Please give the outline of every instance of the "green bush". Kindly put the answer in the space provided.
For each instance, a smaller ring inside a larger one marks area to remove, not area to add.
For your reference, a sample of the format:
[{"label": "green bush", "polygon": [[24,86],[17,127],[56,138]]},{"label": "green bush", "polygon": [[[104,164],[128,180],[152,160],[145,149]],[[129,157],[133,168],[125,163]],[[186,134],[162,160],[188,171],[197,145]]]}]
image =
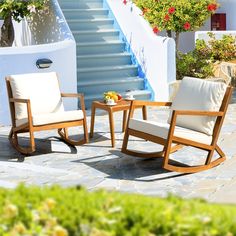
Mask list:
[{"label": "green bush", "polygon": [[198,199],[192,200],[184,200],[180,198],[171,196],[164,199],[131,194],[125,194],[113,192],[107,192],[102,190],[90,193],[83,189],[77,188],[63,188],[56,186],[45,188],[20,186],[14,190],[0,189],[0,235],[5,236],[31,235],[48,236],[64,236],[68,235],[77,236],[138,236],[143,236],[166,235],[170,236],[174,235],[178,236],[187,235],[206,236],[210,235],[227,236],[236,235],[236,206],[224,205],[210,204]]},{"label": "green bush", "polygon": [[195,50],[185,54],[180,52],[178,52],[178,54],[176,58],[176,66],[177,80],[181,80],[184,76],[188,76],[200,78],[206,78],[212,76],[213,76],[213,65],[209,57],[202,54],[196,49]]},{"label": "green bush", "polygon": [[210,39],[207,44],[204,40],[197,40],[196,45],[196,50],[200,53],[204,55],[208,58],[213,62],[220,61],[228,61],[236,59],[236,37],[235,37],[231,35],[223,35],[221,39],[216,39],[215,34],[210,32],[208,34],[210,38]]},{"label": "green bush", "polygon": [[209,35],[210,39],[207,44],[204,40],[197,40],[194,50],[185,54],[178,52],[176,61],[177,73],[177,79],[181,79],[185,76],[191,76],[201,78],[206,78],[214,75],[214,63],[221,61],[228,61],[236,59],[236,38],[231,35],[223,35],[221,39],[216,39],[215,34],[210,32]]}]

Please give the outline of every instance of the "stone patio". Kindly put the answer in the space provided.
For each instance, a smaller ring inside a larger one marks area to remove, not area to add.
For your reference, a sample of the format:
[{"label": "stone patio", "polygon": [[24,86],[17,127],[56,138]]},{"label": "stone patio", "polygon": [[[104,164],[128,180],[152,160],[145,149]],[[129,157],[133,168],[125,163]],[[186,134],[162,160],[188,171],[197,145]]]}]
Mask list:
[{"label": "stone patio", "polygon": [[[122,113],[115,113],[116,141],[116,148],[111,148],[108,120],[106,113],[100,112],[96,118],[95,125],[95,134],[94,138],[90,140],[90,143],[76,148],[68,146],[58,139],[57,133],[53,131],[47,132],[36,133],[36,146],[37,150],[34,155],[25,157],[17,153],[10,145],[7,137],[9,132],[10,127],[0,127],[0,186],[9,188],[13,188],[20,183],[24,183],[27,185],[47,185],[58,184],[64,186],[73,186],[82,185],[91,190],[102,188],[124,192],[144,194],[164,197],[170,193],[187,198],[200,197],[212,202],[231,203],[236,203],[236,104],[231,104],[228,110],[227,116],[222,130],[219,144],[227,155],[227,160],[219,166],[213,169],[195,174],[184,175],[177,173],[165,171],[162,167],[162,159],[141,159],[125,155],[120,152],[123,136],[121,132],[122,122]],[[184,161],[190,164],[196,163],[200,161],[204,161],[205,152],[188,147],[172,155],[173,159]],[[154,151],[159,149],[157,145],[141,140],[132,137],[129,145],[134,149]],[[159,120],[166,119],[169,110],[148,108],[148,118]],[[72,136],[78,132],[82,133],[82,129],[72,128]],[[24,135],[21,142],[28,142],[28,136]],[[135,115],[141,117],[141,113],[138,109]],[[90,124],[90,115],[88,111],[88,124]]]}]

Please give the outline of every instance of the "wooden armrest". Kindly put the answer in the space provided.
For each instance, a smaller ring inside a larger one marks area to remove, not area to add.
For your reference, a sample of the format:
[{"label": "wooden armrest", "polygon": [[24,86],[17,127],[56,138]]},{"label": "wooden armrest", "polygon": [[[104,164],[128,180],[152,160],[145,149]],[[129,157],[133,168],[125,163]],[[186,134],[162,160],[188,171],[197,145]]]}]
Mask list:
[{"label": "wooden armrest", "polygon": [[133,105],[136,106],[142,106],[140,105],[147,106],[171,106],[172,104],[172,102],[166,102],[150,101],[145,101],[135,100],[134,102],[133,100]]},{"label": "wooden armrest", "polygon": [[210,111],[194,110],[172,110],[175,111],[176,115],[185,115],[200,116],[223,116],[224,114],[224,112],[214,111]]},{"label": "wooden armrest", "polygon": [[84,95],[80,93],[61,93],[61,97],[65,97],[70,98],[74,97],[77,98],[75,97],[80,98],[84,96]]},{"label": "wooden armrest", "polygon": [[10,100],[9,101],[13,103],[27,103],[31,101],[28,99],[22,99],[16,98],[18,99],[14,98],[10,98]]},{"label": "wooden armrest", "polygon": [[79,98],[80,100],[81,109],[83,110],[84,114],[85,114],[85,107],[84,98],[84,94],[80,93],[61,93],[61,97],[68,98]]}]

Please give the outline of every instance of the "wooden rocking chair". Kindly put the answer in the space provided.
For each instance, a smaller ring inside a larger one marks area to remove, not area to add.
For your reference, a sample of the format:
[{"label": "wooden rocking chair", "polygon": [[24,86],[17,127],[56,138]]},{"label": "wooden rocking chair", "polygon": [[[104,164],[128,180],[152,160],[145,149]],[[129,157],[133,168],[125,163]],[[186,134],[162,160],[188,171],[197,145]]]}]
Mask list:
[{"label": "wooden rocking chair", "polygon": [[[131,104],[128,121],[127,129],[125,133],[122,149],[122,152],[133,156],[150,158],[155,157],[164,157],[163,168],[172,171],[184,173],[192,173],[209,169],[218,165],[226,159],[225,154],[224,153],[217,144],[218,139],[232,93],[232,88],[221,82],[217,82],[207,81],[200,79],[185,77],[182,81],[179,89],[172,103],[168,102],[134,101]],[[170,154],[175,152],[185,146],[192,146],[204,150],[208,152],[205,163],[197,166],[177,166],[170,163],[169,158]],[[140,105],[145,106],[170,106],[171,111],[169,118],[169,122],[164,123],[159,123],[155,121],[147,121],[132,118],[135,107]],[[130,135],[138,137],[165,146],[161,152],[151,153],[142,153],[127,149],[128,141]],[[215,150],[219,155],[218,159],[212,160],[212,159]]]},{"label": "wooden rocking chair", "polygon": [[[12,127],[9,135],[9,139],[13,147],[22,154],[29,154],[35,152],[35,147],[34,132],[39,131],[55,129],[58,129],[58,133],[65,142],[71,145],[80,145],[88,142],[88,134],[86,120],[86,115],[84,103],[84,99],[82,94],[65,94],[60,92],[59,83],[57,76],[55,72],[51,72],[49,73],[39,73],[29,74],[13,75],[6,77],[6,82],[9,100],[10,110],[12,123]],[[65,111],[63,106],[62,97],[69,98],[75,97],[80,99],[81,110],[69,111]],[[68,127],[81,126],[82,124],[84,131],[84,139],[76,141],[69,138],[68,133]],[[26,147],[20,146],[18,140],[18,134],[28,132],[29,132],[30,138],[30,146]]]}]

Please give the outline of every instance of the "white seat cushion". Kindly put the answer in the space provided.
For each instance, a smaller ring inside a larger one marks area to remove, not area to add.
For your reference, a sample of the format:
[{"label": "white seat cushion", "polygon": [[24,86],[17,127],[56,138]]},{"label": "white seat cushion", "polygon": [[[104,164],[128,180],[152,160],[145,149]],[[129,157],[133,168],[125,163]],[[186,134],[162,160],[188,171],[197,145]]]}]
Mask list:
[{"label": "white seat cushion", "polygon": [[[48,73],[35,73],[31,74],[11,75],[10,78],[10,82],[13,98],[30,99],[32,112],[33,115],[63,111],[64,109],[62,101],[59,87],[59,83],[55,72]],[[22,119],[27,117],[27,109],[26,104],[22,103],[16,103],[15,105],[16,119]]]},{"label": "white seat cushion", "polygon": [[[194,110],[215,111],[219,111],[224,96],[226,91],[227,85],[221,82],[215,82],[209,81],[202,79],[188,77],[184,77],[180,85],[177,93],[172,103],[170,115],[168,121],[169,123],[172,115],[172,110]],[[216,118],[207,116],[189,116],[178,116],[176,124],[182,127],[192,129],[204,133],[208,135],[212,135],[215,122]]]},{"label": "white seat cushion", "polygon": [[[69,121],[73,121],[80,120],[84,118],[83,111],[81,110],[75,110],[77,111],[72,111],[56,112],[52,113],[42,114],[33,115],[32,117],[33,121],[33,125],[35,126],[49,124]],[[16,121],[16,125],[19,126],[28,122],[28,120],[27,118],[23,118],[21,119],[17,119]]]},{"label": "white seat cushion", "polygon": [[[129,128],[146,133],[152,135],[166,139],[167,139],[170,125],[167,123],[162,123],[151,121],[136,119],[130,119],[129,124]],[[174,132],[174,136],[194,141],[210,145],[212,141],[212,136],[207,135],[203,133],[188,129],[182,127],[176,126]]]}]

